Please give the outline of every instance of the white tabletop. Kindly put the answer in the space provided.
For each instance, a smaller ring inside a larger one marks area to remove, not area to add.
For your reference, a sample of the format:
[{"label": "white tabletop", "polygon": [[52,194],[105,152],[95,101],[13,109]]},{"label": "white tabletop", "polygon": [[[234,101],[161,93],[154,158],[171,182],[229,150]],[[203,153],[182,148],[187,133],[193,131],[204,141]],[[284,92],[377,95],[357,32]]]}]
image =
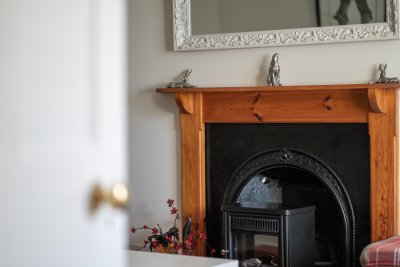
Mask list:
[{"label": "white tabletop", "polygon": [[129,265],[131,267],[181,267],[179,266],[186,267],[238,267],[238,261],[207,257],[201,257],[181,255],[166,254],[160,253],[140,251],[128,251]]}]

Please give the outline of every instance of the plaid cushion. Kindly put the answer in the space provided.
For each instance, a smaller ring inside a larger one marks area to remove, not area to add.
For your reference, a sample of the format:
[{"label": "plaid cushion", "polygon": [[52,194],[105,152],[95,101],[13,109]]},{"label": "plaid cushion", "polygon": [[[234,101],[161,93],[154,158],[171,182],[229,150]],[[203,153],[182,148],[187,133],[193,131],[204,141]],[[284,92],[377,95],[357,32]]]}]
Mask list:
[{"label": "plaid cushion", "polygon": [[370,267],[374,266],[385,267],[397,266],[400,267],[400,236],[395,236],[388,239],[381,241],[373,243],[364,248],[361,254],[360,259],[361,265],[364,267]]}]

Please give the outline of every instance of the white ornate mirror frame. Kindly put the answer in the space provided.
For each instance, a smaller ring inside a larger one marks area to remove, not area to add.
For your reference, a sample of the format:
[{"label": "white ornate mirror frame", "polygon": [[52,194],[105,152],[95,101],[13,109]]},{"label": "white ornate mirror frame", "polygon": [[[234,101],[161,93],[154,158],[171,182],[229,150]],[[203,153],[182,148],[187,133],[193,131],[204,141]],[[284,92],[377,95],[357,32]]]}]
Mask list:
[{"label": "white ornate mirror frame", "polygon": [[277,46],[342,42],[378,40],[398,39],[399,35],[398,0],[386,0],[386,23],[381,23],[361,24],[311,28],[267,31],[249,32],[220,34],[200,35],[191,35],[191,27],[190,0],[173,0],[174,46],[174,51],[221,49],[245,48]]}]

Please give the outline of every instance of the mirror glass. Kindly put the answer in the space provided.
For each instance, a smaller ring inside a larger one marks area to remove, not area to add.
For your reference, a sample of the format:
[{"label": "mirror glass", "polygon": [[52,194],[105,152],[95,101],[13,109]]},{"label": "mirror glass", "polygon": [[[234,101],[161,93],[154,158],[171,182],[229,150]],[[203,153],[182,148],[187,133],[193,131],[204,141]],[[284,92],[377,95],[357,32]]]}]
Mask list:
[{"label": "mirror glass", "polygon": [[398,31],[399,25],[398,0],[172,0],[174,11],[173,15],[174,29],[174,51],[217,49],[245,48],[322,43],[378,40],[399,39]]},{"label": "mirror glass", "polygon": [[385,22],[385,17],[386,4],[384,0],[191,0],[190,12],[191,12],[191,29],[193,35],[263,31],[314,27],[374,23]]}]

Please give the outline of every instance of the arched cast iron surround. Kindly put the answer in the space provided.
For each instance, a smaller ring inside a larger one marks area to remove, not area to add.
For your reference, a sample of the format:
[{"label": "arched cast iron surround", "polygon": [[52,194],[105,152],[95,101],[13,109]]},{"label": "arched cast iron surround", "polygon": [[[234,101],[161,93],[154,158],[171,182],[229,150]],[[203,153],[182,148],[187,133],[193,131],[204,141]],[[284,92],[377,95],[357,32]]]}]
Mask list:
[{"label": "arched cast iron surround", "polygon": [[235,171],[226,188],[223,199],[223,205],[235,203],[238,194],[250,178],[256,174],[263,171],[274,168],[285,167],[293,168],[305,171],[311,174],[326,186],[334,197],[338,205],[343,216],[345,229],[345,263],[345,267],[355,266],[355,217],[353,207],[348,193],[342,182],[336,173],[326,164],[316,157],[308,153],[293,149],[281,148],[263,151],[253,156],[247,160]]}]

